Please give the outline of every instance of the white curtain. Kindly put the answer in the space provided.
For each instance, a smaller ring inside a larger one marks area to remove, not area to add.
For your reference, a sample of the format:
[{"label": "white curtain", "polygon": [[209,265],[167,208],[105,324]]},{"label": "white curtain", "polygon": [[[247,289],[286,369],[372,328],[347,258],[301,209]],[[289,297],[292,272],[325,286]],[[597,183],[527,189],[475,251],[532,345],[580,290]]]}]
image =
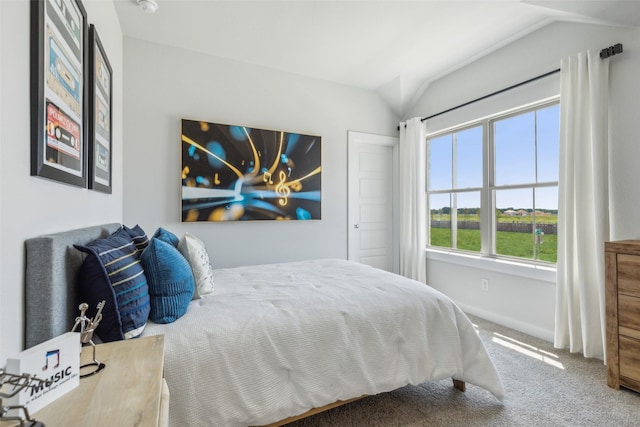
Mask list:
[{"label": "white curtain", "polygon": [[427,220],[426,211],[426,125],[418,118],[414,118],[400,124],[399,157],[399,219],[400,241],[399,245],[400,253],[400,274],[425,283],[426,279],[426,260],[425,256],[426,240],[426,224]]},{"label": "white curtain", "polygon": [[609,239],[608,158],[608,111],[609,59],[601,60],[596,50],[563,60],[561,64],[559,198],[557,281],[557,289],[554,344],[556,348],[568,348],[572,352],[583,352],[584,356],[604,359],[605,345],[604,256],[604,242]]}]

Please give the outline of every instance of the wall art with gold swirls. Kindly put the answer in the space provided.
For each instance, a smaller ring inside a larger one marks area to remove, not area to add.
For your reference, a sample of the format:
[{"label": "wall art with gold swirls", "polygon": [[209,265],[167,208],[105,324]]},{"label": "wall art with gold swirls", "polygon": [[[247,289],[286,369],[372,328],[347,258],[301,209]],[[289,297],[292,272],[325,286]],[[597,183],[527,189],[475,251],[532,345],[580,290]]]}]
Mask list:
[{"label": "wall art with gold swirls", "polygon": [[321,220],[321,137],[297,133],[250,128],[245,126],[228,125],[183,119],[181,132],[182,156],[181,191],[182,222],[212,221],[287,220]]}]

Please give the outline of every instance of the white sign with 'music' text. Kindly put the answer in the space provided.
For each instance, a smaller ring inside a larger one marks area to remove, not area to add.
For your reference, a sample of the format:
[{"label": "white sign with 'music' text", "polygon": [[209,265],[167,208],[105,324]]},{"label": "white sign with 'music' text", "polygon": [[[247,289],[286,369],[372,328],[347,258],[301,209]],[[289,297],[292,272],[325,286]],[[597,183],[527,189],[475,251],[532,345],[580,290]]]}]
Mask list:
[{"label": "white sign with 'music' text", "polygon": [[18,375],[30,374],[43,381],[32,381],[32,386],[25,388],[15,396],[5,401],[6,405],[21,405],[26,407],[32,414],[79,385],[80,349],[80,334],[76,332],[68,332],[50,340],[25,350],[14,357],[7,359],[6,372]]}]

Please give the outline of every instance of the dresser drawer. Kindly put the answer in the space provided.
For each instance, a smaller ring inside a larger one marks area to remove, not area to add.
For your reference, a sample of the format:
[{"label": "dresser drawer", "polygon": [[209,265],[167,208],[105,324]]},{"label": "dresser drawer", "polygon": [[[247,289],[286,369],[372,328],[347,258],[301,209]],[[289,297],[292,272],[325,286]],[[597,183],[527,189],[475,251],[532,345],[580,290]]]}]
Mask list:
[{"label": "dresser drawer", "polygon": [[618,254],[617,259],[617,280],[618,292],[630,295],[634,295],[640,298],[640,256],[623,254]]},{"label": "dresser drawer", "polygon": [[626,240],[605,243],[605,297],[606,319],[606,344],[607,385],[615,389],[626,388],[640,392],[640,240]]},{"label": "dresser drawer", "polygon": [[620,374],[621,377],[625,377],[636,381],[640,381],[640,340],[629,338],[624,336],[620,336],[619,341],[619,352]]},{"label": "dresser drawer", "polygon": [[618,294],[618,320],[619,332],[620,334],[640,340],[640,298],[622,294]]}]

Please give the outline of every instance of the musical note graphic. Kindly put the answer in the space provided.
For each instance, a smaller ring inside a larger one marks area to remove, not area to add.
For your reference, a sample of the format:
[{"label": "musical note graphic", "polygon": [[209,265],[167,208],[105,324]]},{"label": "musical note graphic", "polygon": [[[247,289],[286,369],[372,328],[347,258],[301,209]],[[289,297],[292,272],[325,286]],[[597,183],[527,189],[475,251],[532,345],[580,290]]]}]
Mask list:
[{"label": "musical note graphic", "polygon": [[270,184],[273,184],[272,178],[272,174],[269,172],[264,172],[263,177],[263,182]]},{"label": "musical note graphic", "polygon": [[286,175],[284,171],[279,171],[279,177],[280,181],[277,185],[275,190],[280,199],[278,202],[281,206],[286,206],[288,202],[288,198],[291,192],[289,188],[285,184],[286,179]]},{"label": "musical note graphic", "polygon": [[219,174],[217,173],[216,172],[214,178],[214,182],[217,186],[218,185],[222,182],[219,179]]},{"label": "musical note graphic", "polygon": [[49,363],[50,359],[55,358],[55,366],[53,366],[54,369],[58,367],[60,363],[60,354],[59,350],[54,350],[52,351],[47,351],[46,354],[46,363],[42,370],[45,371],[49,368]]}]

